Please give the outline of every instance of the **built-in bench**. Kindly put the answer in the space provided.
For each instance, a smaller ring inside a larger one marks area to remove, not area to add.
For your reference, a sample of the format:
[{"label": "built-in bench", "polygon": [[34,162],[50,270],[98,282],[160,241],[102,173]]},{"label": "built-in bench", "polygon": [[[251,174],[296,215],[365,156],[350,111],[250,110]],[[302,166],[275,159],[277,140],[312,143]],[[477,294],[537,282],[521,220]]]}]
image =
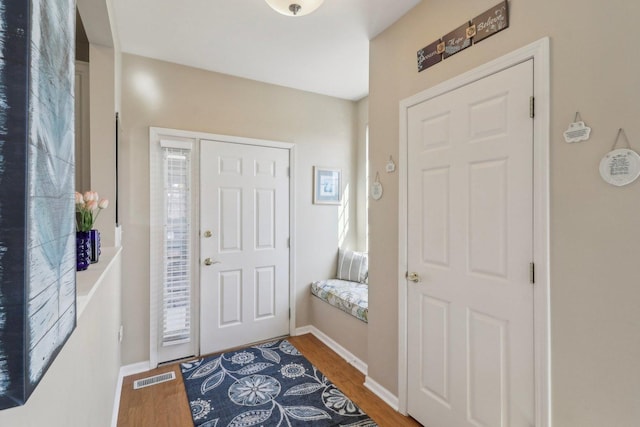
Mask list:
[{"label": "built-in bench", "polygon": [[368,284],[337,279],[329,279],[313,282],[311,286],[311,293],[324,301],[337,308],[348,313],[365,322],[368,322]]},{"label": "built-in bench", "polygon": [[346,250],[339,250],[338,257],[338,264],[336,278],[313,282],[311,286],[311,293],[322,300],[335,307],[359,319],[364,322],[368,322],[368,258],[366,253],[357,252]]}]

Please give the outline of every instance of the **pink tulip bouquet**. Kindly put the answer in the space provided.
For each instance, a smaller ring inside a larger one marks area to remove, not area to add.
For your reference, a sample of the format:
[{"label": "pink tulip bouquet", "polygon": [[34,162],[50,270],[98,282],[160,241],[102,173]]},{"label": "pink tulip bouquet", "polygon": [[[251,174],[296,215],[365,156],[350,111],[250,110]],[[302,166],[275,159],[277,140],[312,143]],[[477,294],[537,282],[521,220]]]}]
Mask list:
[{"label": "pink tulip bouquet", "polygon": [[98,193],[94,191],[87,191],[82,194],[78,192],[75,193],[76,221],[76,231],[81,231],[86,232],[92,229],[100,211],[108,207],[109,203],[108,199],[104,198],[100,199]]}]

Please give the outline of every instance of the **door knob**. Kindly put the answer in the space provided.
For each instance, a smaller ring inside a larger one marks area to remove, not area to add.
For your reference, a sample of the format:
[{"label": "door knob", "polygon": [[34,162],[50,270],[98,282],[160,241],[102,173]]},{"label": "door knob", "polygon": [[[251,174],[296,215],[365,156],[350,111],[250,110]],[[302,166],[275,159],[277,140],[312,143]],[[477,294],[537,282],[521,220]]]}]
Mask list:
[{"label": "door knob", "polygon": [[206,230],[204,233],[204,237],[207,238],[208,238],[212,237],[213,233],[209,230]]},{"label": "door knob", "polygon": [[210,266],[211,265],[220,263],[220,261],[215,261],[210,258],[206,258],[204,261],[204,263],[206,266]]},{"label": "door knob", "polygon": [[420,276],[415,272],[410,272],[412,273],[408,273],[407,276],[406,276],[408,280],[416,283],[420,281]]}]

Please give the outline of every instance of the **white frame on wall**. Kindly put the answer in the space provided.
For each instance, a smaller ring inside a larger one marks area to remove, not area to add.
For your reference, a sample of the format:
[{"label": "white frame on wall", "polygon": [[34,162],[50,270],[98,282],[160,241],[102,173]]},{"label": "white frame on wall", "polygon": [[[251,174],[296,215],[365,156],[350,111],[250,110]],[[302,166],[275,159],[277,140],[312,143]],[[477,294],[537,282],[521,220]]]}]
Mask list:
[{"label": "white frame on wall", "polygon": [[[290,335],[294,333],[296,324],[295,287],[296,280],[295,259],[295,207],[296,157],[295,144],[291,143],[242,137],[156,127],[149,127],[150,162],[157,161],[158,149],[161,139],[193,140],[194,146],[192,154],[193,173],[194,177],[199,177],[200,171],[200,140],[207,140],[285,149],[289,151],[289,302],[290,312],[289,327]],[[158,265],[154,265],[154,250],[157,246],[159,241],[157,227],[159,223],[158,213],[154,209],[154,201],[153,188],[151,188],[150,231],[150,311],[150,357],[149,362],[150,370],[158,366],[158,316],[159,286],[152,286],[158,279]],[[199,179],[193,179],[192,184],[192,192],[194,196],[193,208],[195,213],[194,240],[193,258],[198,262],[200,258],[199,231],[200,220],[199,215]],[[194,329],[195,353],[199,356],[200,346],[199,304],[194,304],[192,312]],[[195,267],[193,276],[194,284],[192,294],[195,301],[199,301],[200,289],[200,282],[199,269]],[[154,177],[150,176],[150,186],[153,186]],[[153,175],[153,163],[151,163],[151,174]]]},{"label": "white frame on wall", "polygon": [[407,192],[408,110],[411,107],[531,59],[534,64],[534,86],[535,108],[534,131],[534,187],[533,191],[534,203],[534,257],[536,282],[534,287],[535,407],[536,427],[551,427],[551,390],[550,321],[549,192],[550,93],[550,38],[544,38],[401,101],[400,106],[400,171],[399,218],[398,299],[399,297],[398,390],[399,411],[407,415],[408,376],[407,359],[409,350],[407,344],[407,280],[405,276],[407,269],[407,209],[408,196]]},{"label": "white frame on wall", "polygon": [[[313,193],[313,204],[336,205],[340,205],[342,198],[342,178],[341,170],[336,168],[330,168],[314,166]],[[320,178],[324,178],[328,177],[330,181],[334,181],[331,185],[331,193],[324,194],[321,187],[323,180]]]}]

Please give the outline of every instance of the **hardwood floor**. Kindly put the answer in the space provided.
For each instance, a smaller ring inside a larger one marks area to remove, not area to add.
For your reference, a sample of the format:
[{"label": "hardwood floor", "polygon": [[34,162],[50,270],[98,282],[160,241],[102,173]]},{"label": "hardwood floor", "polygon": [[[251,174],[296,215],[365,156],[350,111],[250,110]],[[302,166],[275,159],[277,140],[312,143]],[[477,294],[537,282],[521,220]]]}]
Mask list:
[{"label": "hardwood floor", "polygon": [[[187,398],[178,364],[161,367],[150,372],[124,377],[118,419],[118,427],[188,427],[193,426]],[[415,420],[403,416],[391,408],[363,385],[364,375],[331,350],[310,333],[300,336],[287,338],[299,351],[382,427],[421,426]],[[176,376],[176,380],[133,391],[133,382],[138,379],[174,370]]]}]

